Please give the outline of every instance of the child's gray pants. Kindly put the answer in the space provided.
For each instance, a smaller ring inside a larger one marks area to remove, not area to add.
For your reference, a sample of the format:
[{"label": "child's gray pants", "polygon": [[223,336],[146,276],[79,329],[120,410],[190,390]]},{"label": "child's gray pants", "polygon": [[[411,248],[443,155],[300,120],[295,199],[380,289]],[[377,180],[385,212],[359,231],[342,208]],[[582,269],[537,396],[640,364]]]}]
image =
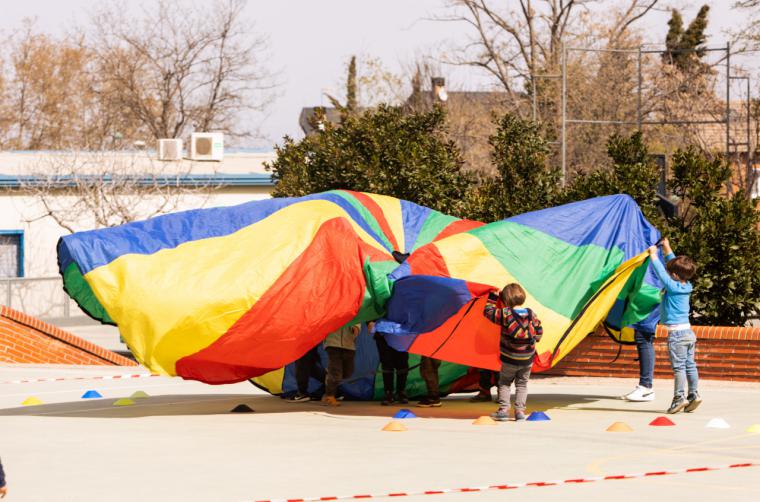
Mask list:
[{"label": "child's gray pants", "polygon": [[532,365],[519,366],[510,363],[502,362],[498,385],[498,402],[500,410],[508,411],[510,407],[510,388],[513,380],[515,384],[515,410],[524,412],[526,408],[527,394],[527,384],[530,376]]}]

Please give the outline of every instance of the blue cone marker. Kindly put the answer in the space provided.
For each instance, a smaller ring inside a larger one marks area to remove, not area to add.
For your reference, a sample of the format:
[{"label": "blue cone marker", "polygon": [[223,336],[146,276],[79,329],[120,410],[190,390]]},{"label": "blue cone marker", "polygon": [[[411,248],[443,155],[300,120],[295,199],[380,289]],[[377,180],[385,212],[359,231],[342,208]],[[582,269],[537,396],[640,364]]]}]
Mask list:
[{"label": "blue cone marker", "polygon": [[528,416],[526,420],[529,421],[547,421],[551,420],[548,415],[541,411],[534,411]]},{"label": "blue cone marker", "polygon": [[417,417],[411,410],[407,409],[401,409],[392,417],[395,418],[400,419],[417,418]]}]

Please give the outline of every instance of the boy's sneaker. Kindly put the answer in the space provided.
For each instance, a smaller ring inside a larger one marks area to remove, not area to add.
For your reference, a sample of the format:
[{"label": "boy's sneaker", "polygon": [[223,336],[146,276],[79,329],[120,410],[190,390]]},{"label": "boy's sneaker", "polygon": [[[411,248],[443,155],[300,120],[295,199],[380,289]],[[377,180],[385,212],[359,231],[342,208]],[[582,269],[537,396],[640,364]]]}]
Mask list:
[{"label": "boy's sneaker", "polygon": [[306,402],[310,400],[310,396],[306,394],[302,394],[298,392],[293,395],[285,399],[288,402],[294,403],[299,402]]},{"label": "boy's sneaker", "polygon": [[409,402],[408,398],[406,394],[402,392],[399,392],[396,396],[396,401],[400,404],[408,404]]},{"label": "boy's sneaker", "polygon": [[492,397],[490,393],[479,392],[478,394],[469,399],[469,401],[474,403],[479,402],[490,402],[492,401]]},{"label": "boy's sneaker", "polygon": [[675,414],[682,411],[688,406],[689,402],[684,398],[680,396],[675,396],[670,406],[667,411],[668,414]]},{"label": "boy's sneaker", "polygon": [[685,412],[691,412],[697,409],[701,403],[702,399],[698,392],[693,393],[695,394],[690,394],[687,399],[688,403],[684,409]]},{"label": "boy's sneaker", "polygon": [[655,398],[655,393],[653,389],[638,385],[633,391],[623,396],[623,399],[634,402],[640,402],[653,401]]},{"label": "boy's sneaker", "polygon": [[522,421],[526,419],[526,417],[525,412],[517,410],[519,411],[515,411],[515,421]]},{"label": "boy's sneaker", "polygon": [[323,396],[322,401],[325,405],[335,407],[340,406],[340,404],[337,399],[333,396]]},{"label": "boy's sneaker", "polygon": [[381,405],[386,406],[393,404],[394,400],[393,394],[389,392],[388,391],[385,395],[384,399],[381,401]]},{"label": "boy's sneaker", "polygon": [[508,410],[501,410],[501,409],[496,412],[490,414],[491,418],[496,421],[508,421],[509,419],[509,414]]},{"label": "boy's sneaker", "polygon": [[434,407],[441,407],[442,404],[439,398],[435,397],[426,397],[418,402],[417,406],[425,408]]}]

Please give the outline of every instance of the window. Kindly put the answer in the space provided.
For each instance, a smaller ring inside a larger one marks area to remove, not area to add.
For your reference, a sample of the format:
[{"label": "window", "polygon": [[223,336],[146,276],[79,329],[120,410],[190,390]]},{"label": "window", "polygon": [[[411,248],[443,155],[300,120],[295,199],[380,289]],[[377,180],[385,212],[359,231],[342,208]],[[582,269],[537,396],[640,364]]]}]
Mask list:
[{"label": "window", "polygon": [[17,277],[23,277],[24,268],[23,257],[24,259],[23,246],[23,231],[17,230],[0,230],[0,278]]}]

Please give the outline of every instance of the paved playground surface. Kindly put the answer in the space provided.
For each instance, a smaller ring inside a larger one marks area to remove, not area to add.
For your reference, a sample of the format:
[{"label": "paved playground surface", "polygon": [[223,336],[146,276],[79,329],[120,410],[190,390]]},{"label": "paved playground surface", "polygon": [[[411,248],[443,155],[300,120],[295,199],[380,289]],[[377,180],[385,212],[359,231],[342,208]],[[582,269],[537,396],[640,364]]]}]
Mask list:
[{"label": "paved playground surface", "polygon": [[[760,423],[760,384],[703,381],[704,404],[696,413],[675,415],[673,428],[648,426],[670,403],[672,381],[656,380],[657,400],[651,403],[628,403],[616,398],[636,384],[632,380],[555,378],[531,380],[529,409],[546,411],[551,421],[472,426],[473,419],[493,411],[494,405],[467,403],[467,396],[451,398],[438,410],[411,408],[421,418],[404,420],[406,432],[384,432],[380,430],[400,407],[383,407],[376,403],[347,403],[333,410],[317,404],[291,404],[265,394],[248,383],[216,387],[161,377],[132,379],[88,380],[0,384],[0,453],[8,475],[9,501],[237,501],[408,492],[621,475],[751,462],[760,464],[760,435],[745,432],[750,425]],[[706,500],[737,501],[760,500],[760,466],[629,479],[524,487],[510,490],[406,497],[444,501],[537,500],[583,501],[603,497],[609,500]],[[0,382],[34,378],[130,374],[145,370],[133,368],[30,367],[0,366]],[[126,407],[113,407],[114,401],[141,389],[151,396]],[[731,425],[731,429],[705,429],[708,419],[721,417]],[[617,420],[627,423],[634,431],[614,433],[604,430]],[[256,412],[233,415],[228,411],[243,402]],[[45,403],[26,407],[19,404],[32,395]],[[80,399],[90,389],[101,392],[103,399]]]}]

